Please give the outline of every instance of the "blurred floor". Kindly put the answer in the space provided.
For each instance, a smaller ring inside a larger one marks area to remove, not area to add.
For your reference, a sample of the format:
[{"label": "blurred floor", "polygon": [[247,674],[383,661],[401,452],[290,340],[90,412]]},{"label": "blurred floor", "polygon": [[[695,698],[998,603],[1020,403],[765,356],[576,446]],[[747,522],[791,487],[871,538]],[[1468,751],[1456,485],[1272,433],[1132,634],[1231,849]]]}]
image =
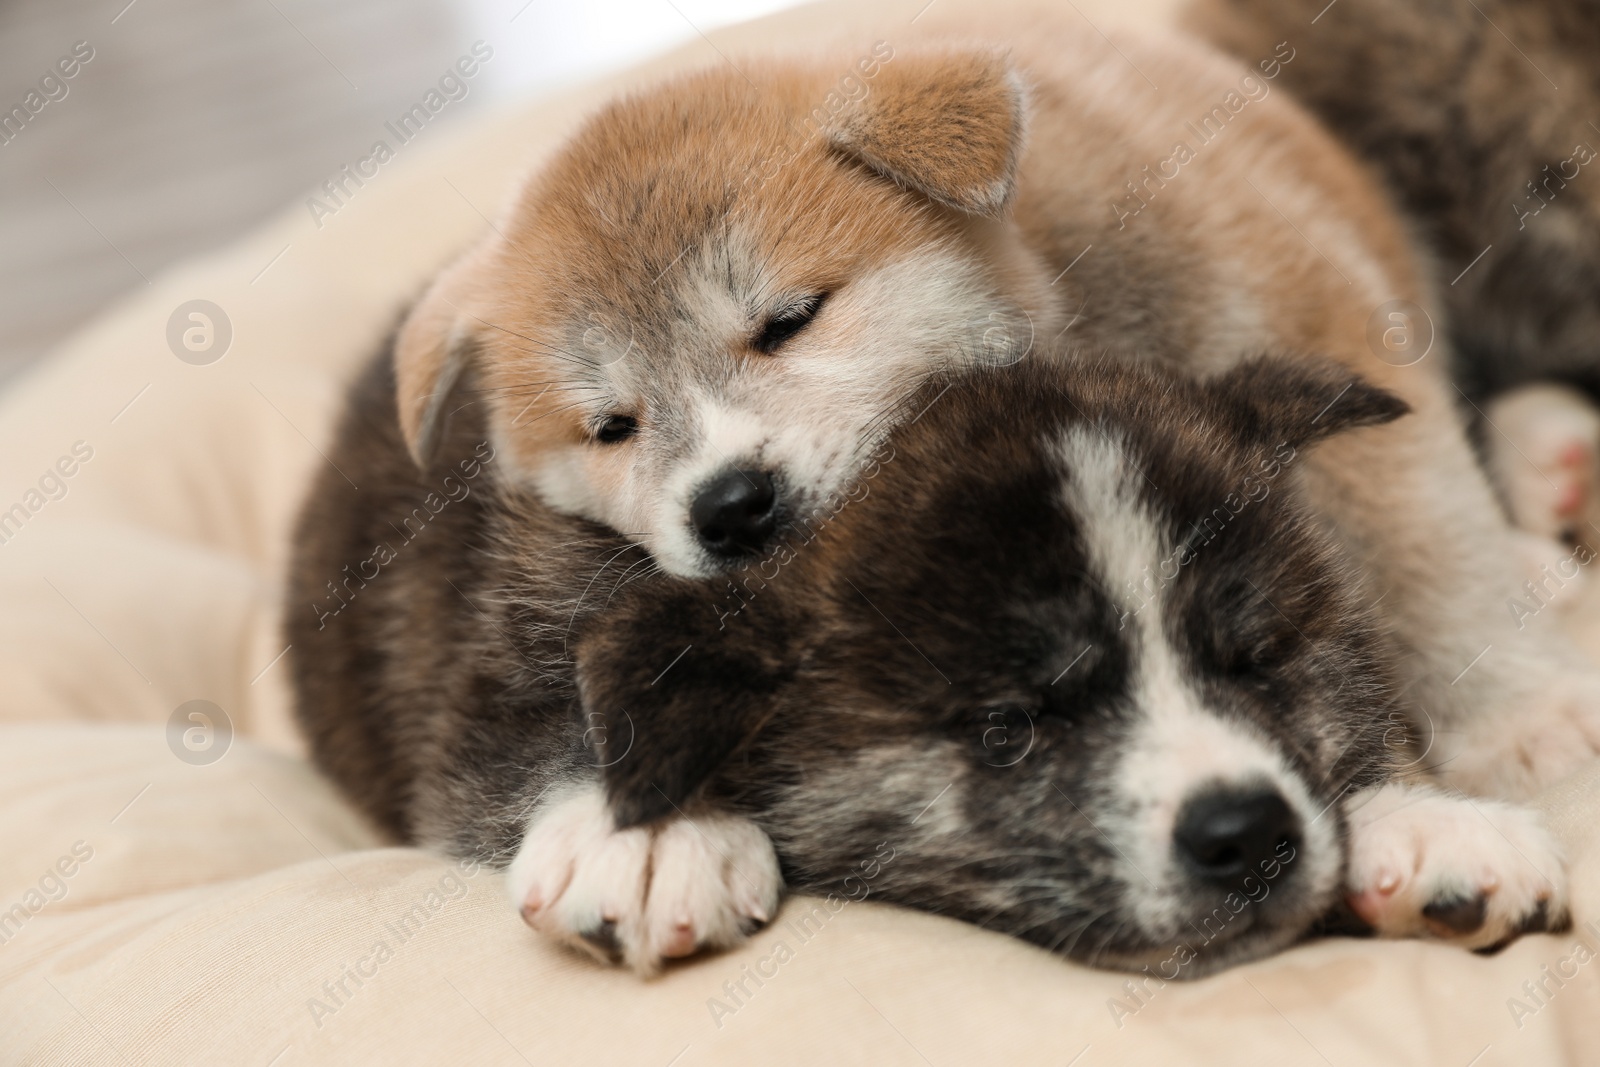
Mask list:
[{"label": "blurred floor", "polygon": [[146,283],[159,269],[188,254],[222,243],[295,197],[365,149],[383,118],[407,104],[469,45],[448,0],[317,3],[294,0],[93,0],[10,0],[0,5],[0,109],[9,113],[82,40],[93,56],[17,133],[0,147],[0,380],[12,377],[112,297]]},{"label": "blurred floor", "polygon": [[[786,6],[794,0],[607,0],[602,4],[555,0],[51,0],[0,0],[0,118],[33,98],[37,114],[0,135],[0,384],[14,377],[107,303],[183,257],[220,246],[367,153],[385,123],[417,101],[476,40],[485,40],[495,53],[462,101],[448,105],[452,120],[489,99],[581,78],[667,47],[711,27]],[[39,86],[79,41],[93,55],[71,78]]]}]

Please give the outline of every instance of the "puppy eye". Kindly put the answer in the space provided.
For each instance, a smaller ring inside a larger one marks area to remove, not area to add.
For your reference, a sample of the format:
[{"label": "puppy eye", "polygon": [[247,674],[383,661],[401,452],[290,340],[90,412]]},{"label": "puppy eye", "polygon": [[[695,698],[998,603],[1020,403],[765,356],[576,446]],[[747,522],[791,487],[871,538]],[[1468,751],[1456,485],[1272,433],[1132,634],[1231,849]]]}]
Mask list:
[{"label": "puppy eye", "polygon": [[1219,674],[1241,679],[1263,680],[1273,675],[1298,653],[1303,641],[1300,631],[1248,580],[1235,580],[1227,583],[1193,605],[1195,632],[1204,635],[1200,651]]},{"label": "puppy eye", "polygon": [[984,707],[978,710],[977,739],[983,762],[993,766],[1012,766],[1028,753],[1034,744],[1036,714],[1029,707],[1013,702],[1003,702]]},{"label": "puppy eye", "polygon": [[752,342],[752,347],[765,354],[769,354],[812,322],[826,298],[827,293],[817,293],[784,309],[768,319],[760,332]]},{"label": "puppy eye", "polygon": [[1289,660],[1300,642],[1297,634],[1285,630],[1249,635],[1235,645],[1228,659],[1228,671],[1235,676],[1260,677],[1271,674]]},{"label": "puppy eye", "polygon": [[613,444],[629,438],[636,434],[638,427],[636,419],[630,416],[622,415],[610,415],[601,423],[596,432],[596,439],[603,444]]}]

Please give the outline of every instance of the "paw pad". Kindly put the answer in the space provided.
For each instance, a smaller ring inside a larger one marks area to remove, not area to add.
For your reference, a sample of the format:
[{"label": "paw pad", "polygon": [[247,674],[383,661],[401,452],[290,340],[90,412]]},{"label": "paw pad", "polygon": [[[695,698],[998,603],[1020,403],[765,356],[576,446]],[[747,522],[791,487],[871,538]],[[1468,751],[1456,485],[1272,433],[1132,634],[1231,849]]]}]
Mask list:
[{"label": "paw pad", "polygon": [[1427,937],[1480,951],[1500,947],[1522,934],[1559,928],[1566,918],[1564,859],[1536,812],[1497,801],[1445,794],[1423,786],[1384,786],[1350,811],[1351,852],[1347,877],[1347,900],[1351,909],[1381,937]]},{"label": "paw pad", "polygon": [[597,950],[607,959],[614,962],[621,958],[622,948],[615,921],[607,919],[595,926],[578,932],[582,939]]},{"label": "paw pad", "polygon": [[1442,938],[1471,934],[1483,926],[1488,914],[1488,897],[1486,893],[1479,892],[1474,894],[1460,895],[1451,894],[1436,898],[1423,907],[1422,914],[1431,929]]}]

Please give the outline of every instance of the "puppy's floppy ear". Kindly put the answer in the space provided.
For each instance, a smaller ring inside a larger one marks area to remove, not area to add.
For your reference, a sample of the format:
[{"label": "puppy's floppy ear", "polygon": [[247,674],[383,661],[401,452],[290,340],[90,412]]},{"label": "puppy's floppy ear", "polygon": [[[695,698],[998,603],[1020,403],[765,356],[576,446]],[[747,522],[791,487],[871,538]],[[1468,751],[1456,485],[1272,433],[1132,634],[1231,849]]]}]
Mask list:
[{"label": "puppy's floppy ear", "polygon": [[688,583],[646,584],[601,621],[580,644],[577,654],[579,692],[586,721],[586,739],[595,751],[612,812],[619,829],[649,822],[678,811],[733,752],[758,731],[796,667],[779,604],[750,603],[737,615],[723,619],[706,586]]},{"label": "puppy's floppy ear", "polygon": [[428,469],[444,437],[451,396],[476,352],[482,323],[471,310],[485,286],[484,272],[488,270],[488,248],[482,245],[443,271],[409,312],[397,336],[394,351],[399,423],[409,452],[420,469]]},{"label": "puppy's floppy ear", "polygon": [[1349,429],[1387,423],[1411,411],[1407,402],[1323,357],[1261,356],[1244,361],[1207,383],[1223,409],[1230,412],[1242,432],[1263,441],[1301,446]]},{"label": "puppy's floppy ear", "polygon": [[832,147],[899,184],[967,213],[982,215],[999,215],[1013,195],[1023,136],[1025,94],[1021,78],[1004,56],[989,52],[970,51],[903,56],[884,65],[863,98],[842,112],[827,133]]}]

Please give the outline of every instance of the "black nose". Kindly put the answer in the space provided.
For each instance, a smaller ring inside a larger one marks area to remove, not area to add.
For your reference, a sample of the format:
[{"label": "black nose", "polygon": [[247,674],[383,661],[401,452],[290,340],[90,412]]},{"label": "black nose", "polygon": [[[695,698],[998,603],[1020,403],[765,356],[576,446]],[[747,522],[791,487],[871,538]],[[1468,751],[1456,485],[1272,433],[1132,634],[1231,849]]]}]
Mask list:
[{"label": "black nose", "polygon": [[776,493],[772,477],[766,471],[734,470],[721,474],[700,488],[690,506],[690,519],[703,546],[716,555],[730,557],[755,553],[762,549],[774,530]]},{"label": "black nose", "polygon": [[1247,873],[1260,870],[1259,864],[1273,857],[1282,844],[1297,845],[1301,832],[1300,822],[1280,794],[1269,788],[1222,789],[1205,792],[1189,800],[1180,811],[1174,832],[1175,846],[1183,862],[1197,876],[1213,883],[1231,883]]}]

